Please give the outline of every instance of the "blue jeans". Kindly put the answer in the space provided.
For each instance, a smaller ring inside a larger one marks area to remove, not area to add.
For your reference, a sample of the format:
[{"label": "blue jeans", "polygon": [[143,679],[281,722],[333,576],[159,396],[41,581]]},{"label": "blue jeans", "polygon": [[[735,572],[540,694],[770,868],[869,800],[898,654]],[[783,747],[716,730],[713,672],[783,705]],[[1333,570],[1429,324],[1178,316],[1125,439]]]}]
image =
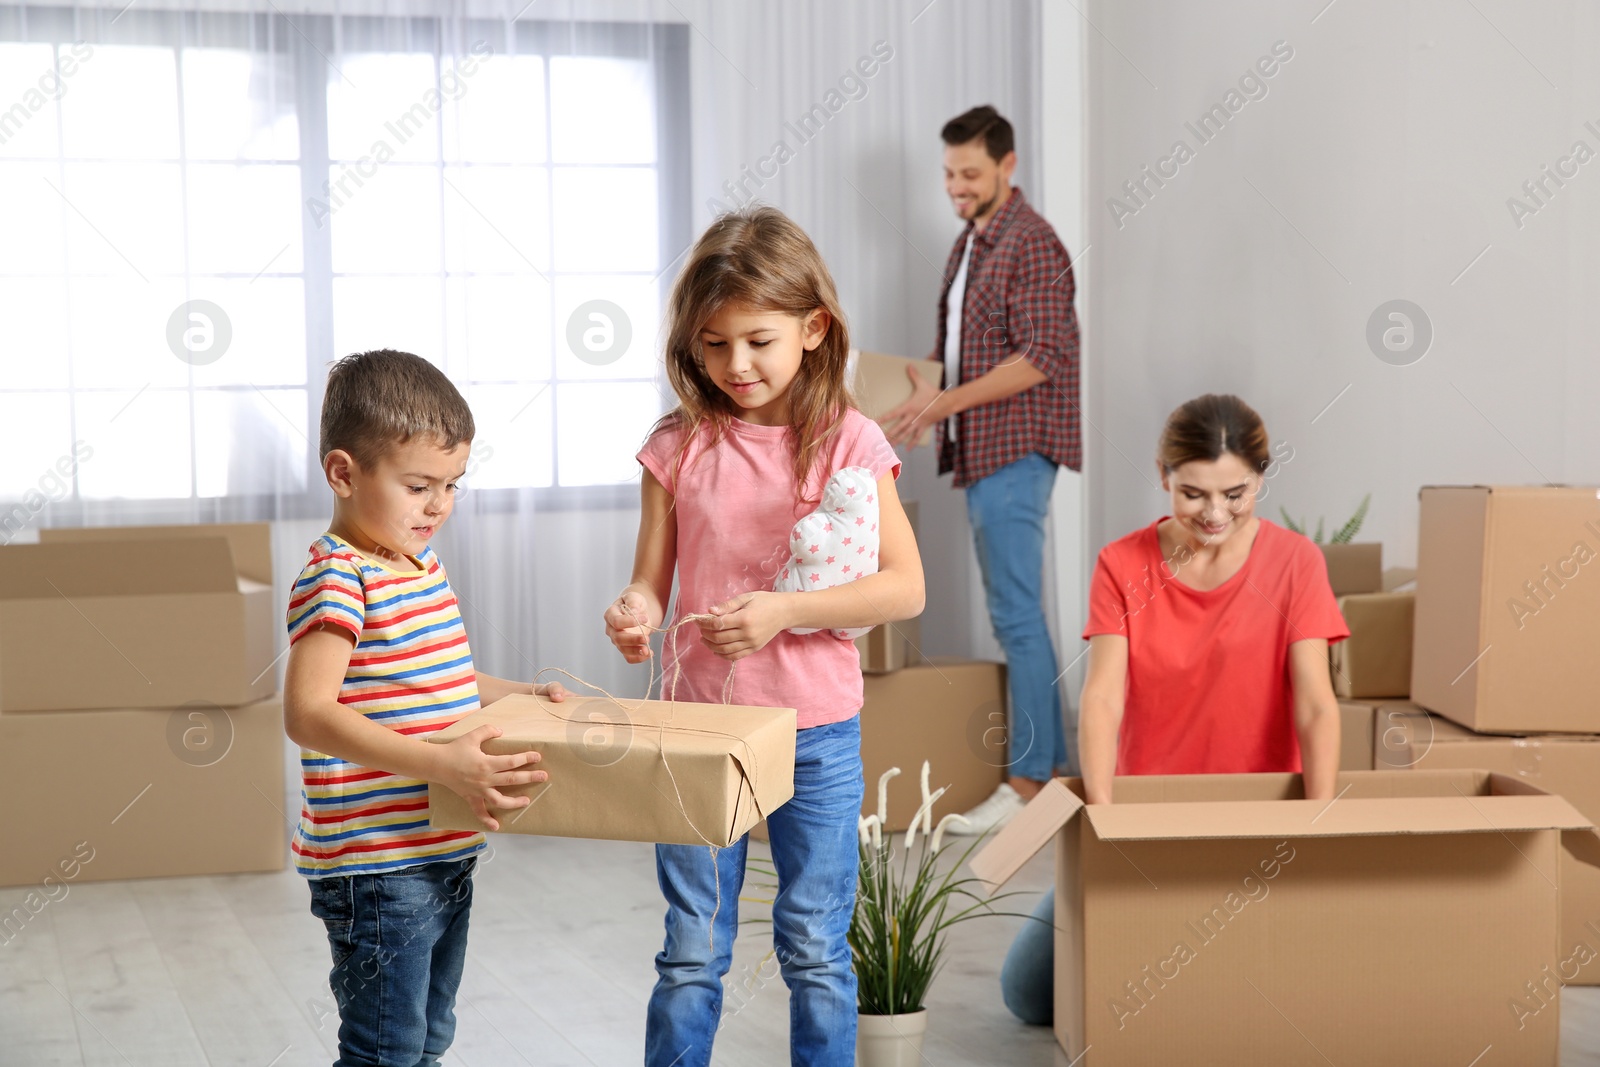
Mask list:
[{"label": "blue jeans", "polygon": [[340,1011],[339,1058],[333,1067],[434,1067],[451,1044],[455,1029],[454,1003],[465,959],[475,859],[430,863],[386,873],[310,879],[311,912],[325,923],[334,961],[329,981]]},{"label": "blue jeans", "polygon": [[[857,825],[863,798],[859,715],[843,722],[801,730],[797,739],[794,798],[767,816],[771,853],[779,884],[772,911],[776,966],[790,992],[790,1056],[796,1067],[854,1067],[856,1030],[856,983],[846,936],[854,906],[859,860]],[[723,978],[729,969],[749,838],[724,849],[679,845],[657,845],[658,880],[667,901],[665,946],[655,959],[658,978],[648,1003],[645,1058],[646,1067],[707,1067],[723,1006]],[[764,968],[733,983],[738,1001],[729,1017],[771,980]],[[713,851],[720,880],[720,900],[712,862]]]},{"label": "blue jeans", "polygon": [[1043,574],[1045,523],[1057,470],[1054,463],[1038,453],[1031,453],[967,487],[968,518],[972,528],[993,629],[1006,657],[1009,690],[1008,773],[1015,777],[1047,782],[1068,759],[1057,686],[1057,660],[1043,610]]},{"label": "blue jeans", "polygon": [[1049,1025],[1053,1022],[1054,932],[1055,892],[1053,888],[1045,893],[1032,912],[1033,917],[1023,924],[1007,953],[1000,977],[1003,999],[1006,1007],[1023,1022],[1034,1025]]}]

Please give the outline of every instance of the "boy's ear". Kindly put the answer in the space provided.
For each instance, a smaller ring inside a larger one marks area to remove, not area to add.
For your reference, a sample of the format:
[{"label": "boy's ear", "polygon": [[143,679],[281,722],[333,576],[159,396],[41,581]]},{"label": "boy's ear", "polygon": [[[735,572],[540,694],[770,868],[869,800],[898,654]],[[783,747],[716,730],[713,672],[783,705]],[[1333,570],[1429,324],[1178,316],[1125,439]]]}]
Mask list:
[{"label": "boy's ear", "polygon": [[803,346],[806,351],[813,351],[819,347],[826,335],[832,321],[830,313],[825,308],[816,308],[808,316],[803,325]]},{"label": "boy's ear", "polygon": [[341,498],[348,499],[353,493],[352,479],[356,464],[355,459],[346,451],[339,449],[333,449],[323,458],[323,469],[327,483],[334,493]]}]

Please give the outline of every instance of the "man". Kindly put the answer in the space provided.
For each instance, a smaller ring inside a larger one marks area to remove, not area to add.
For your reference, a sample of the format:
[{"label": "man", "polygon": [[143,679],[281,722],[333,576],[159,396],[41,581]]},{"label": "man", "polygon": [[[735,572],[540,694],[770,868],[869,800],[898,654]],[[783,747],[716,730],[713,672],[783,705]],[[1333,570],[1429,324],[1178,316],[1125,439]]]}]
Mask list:
[{"label": "man", "polygon": [[989,798],[968,813],[967,833],[981,833],[1003,824],[1029,801],[1067,758],[1057,685],[1057,660],[1045,620],[1042,589],[1045,522],[1058,465],[1081,470],[1078,394],[1078,331],[1073,305],[1074,281],[1067,252],[1051,227],[1010,183],[1016,166],[1013,126],[992,107],[982,105],[950,121],[942,130],[946,190],[959,217],[968,223],[949,256],[939,303],[937,346],[930,358],[944,361],[946,389],[937,390],[908,367],[914,394],[880,421],[892,443],[914,442],[927,427],[939,425],[939,472],[954,472],[954,486],[964,489],[993,628],[1007,659],[1009,683],[1008,777]]}]

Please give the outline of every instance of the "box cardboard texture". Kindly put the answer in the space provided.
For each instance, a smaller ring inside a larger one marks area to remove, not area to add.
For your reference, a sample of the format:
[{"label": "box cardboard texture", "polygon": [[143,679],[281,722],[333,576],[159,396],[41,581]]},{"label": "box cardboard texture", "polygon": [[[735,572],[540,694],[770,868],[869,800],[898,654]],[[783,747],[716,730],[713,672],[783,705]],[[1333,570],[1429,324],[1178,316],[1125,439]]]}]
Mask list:
[{"label": "box cardboard texture", "polygon": [[[186,535],[115,537],[120,531],[91,531],[107,537],[62,537],[57,530],[39,544],[0,547],[0,712],[175,707],[195,700],[230,707],[265,699],[275,693],[273,589],[245,574],[225,533],[206,534],[207,527],[189,527]],[[249,572],[270,574],[270,559],[248,561]]]},{"label": "box cardboard texture", "polygon": [[[491,755],[540,751],[549,782],[503,789],[508,795],[533,797],[529,807],[501,816],[502,832],[582,838],[726,846],[738,840],[756,822],[792,797],[796,730],[795,710],[648,700],[616,702],[600,697],[572,698],[558,704],[528,694],[505,697],[425,739],[444,744],[487,723],[501,727],[504,735],[483,745]],[[482,829],[466,801],[446,787],[429,784],[429,822],[436,829]]]},{"label": "box cardboard texture", "polygon": [[[855,641],[860,656],[863,673],[888,673],[922,661],[920,617],[879,625]],[[916,501],[901,501],[915,535],[919,527],[919,509]]]},{"label": "box cardboard texture", "polygon": [[[285,748],[281,702],[276,698],[247,706],[83,711],[68,715],[0,715],[0,808],[10,815],[0,856],[0,885],[43,885],[46,875],[62,882],[283,870],[288,854],[285,814]],[[0,942],[14,935],[14,912],[0,915]]]},{"label": "box cardboard texture", "polygon": [[1329,647],[1334,692],[1345,699],[1403,699],[1409,695],[1413,639],[1414,593],[1372,593],[1347,595],[1338,598],[1338,605],[1350,630],[1350,637]]},{"label": "box cardboard texture", "polygon": [[[913,390],[907,371],[907,366],[914,366],[923,379],[936,388],[943,387],[944,367],[941,362],[924,359],[910,359],[901,356],[861,351],[855,354],[855,369],[851,387],[859,409],[869,418],[878,419],[910,398]],[[914,443],[915,448],[927,444],[932,431],[924,431]]]},{"label": "box cardboard texture", "polygon": [[[1379,769],[1419,768],[1424,770],[1478,768],[1513,777],[1545,792],[1561,796],[1591,821],[1600,821],[1600,736],[1560,734],[1529,737],[1511,737],[1477,734],[1409,703],[1384,703],[1375,708],[1383,728],[1375,738],[1374,757]],[[1559,972],[1561,980],[1568,985],[1600,985],[1600,870],[1565,852],[1561,859],[1561,960],[1572,962]],[[1574,948],[1584,945],[1590,950],[1574,960]]]},{"label": "box cardboard texture", "polygon": [[1594,487],[1426,487],[1421,490],[1414,650],[1410,696],[1414,702],[1475,731],[1494,733],[1563,732],[1600,733],[1600,658],[1594,654],[1596,620],[1600,618],[1600,567],[1590,565],[1600,556],[1600,500]]},{"label": "box cardboard texture", "polygon": [[1324,555],[1331,587],[1335,596],[1381,592],[1385,588],[1382,561],[1382,544],[1378,542],[1319,544]]},{"label": "box cardboard texture", "polygon": [[971,860],[972,872],[993,890],[1053,839],[1056,847],[1055,1031],[1060,1044],[1079,1067],[1147,1067],[1151,1064],[1468,1064],[1490,1044],[1507,1064],[1556,1066],[1560,1031],[1558,998],[1539,999],[1531,991],[1559,961],[1557,927],[1563,846],[1596,855],[1593,825],[1567,802],[1510,777],[1475,771],[1343,771],[1333,803],[1304,800],[1298,774],[1119,777],[1114,781],[1115,804],[1085,805],[1081,780],[1054,779]]},{"label": "box cardboard texture", "polygon": [[1339,704],[1341,715],[1341,751],[1340,770],[1374,770],[1373,755],[1375,743],[1375,709],[1372,705],[1341,700]]}]

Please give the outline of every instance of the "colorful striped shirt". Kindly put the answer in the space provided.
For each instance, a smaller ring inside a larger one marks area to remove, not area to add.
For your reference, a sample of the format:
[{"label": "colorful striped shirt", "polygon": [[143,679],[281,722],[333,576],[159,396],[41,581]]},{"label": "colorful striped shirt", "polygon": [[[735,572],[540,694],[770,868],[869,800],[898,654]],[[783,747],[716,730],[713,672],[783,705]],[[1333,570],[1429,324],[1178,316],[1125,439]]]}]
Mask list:
[{"label": "colorful striped shirt", "polygon": [[[290,644],[324,623],[342,627],[357,638],[339,695],[339,703],[397,732],[418,738],[446,727],[479,708],[476,675],[458,605],[436,553],[429,546],[415,560],[418,570],[399,570],[366,557],[344,540],[326,533],[311,544],[308,561],[291,590],[288,614]],[[429,830],[426,782],[302,749],[302,812],[292,845],[298,872],[310,878],[380,873],[431,862],[459,860],[485,849],[482,833]]]}]

